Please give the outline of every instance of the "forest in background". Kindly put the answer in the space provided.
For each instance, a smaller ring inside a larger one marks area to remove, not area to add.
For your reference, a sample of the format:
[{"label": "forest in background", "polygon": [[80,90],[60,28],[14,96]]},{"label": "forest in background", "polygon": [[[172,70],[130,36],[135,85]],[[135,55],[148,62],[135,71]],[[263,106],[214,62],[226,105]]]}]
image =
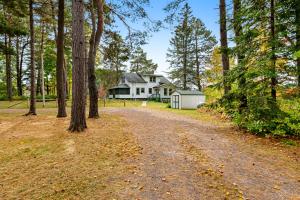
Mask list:
[{"label": "forest in background", "polygon": [[[300,5],[297,0],[245,0],[219,1],[220,44],[218,47],[216,39],[201,20],[193,17],[192,10],[184,0],[169,1],[165,8],[168,17],[157,21],[150,19],[146,11],[151,2],[147,0],[122,0],[112,3],[101,0],[81,1],[45,0],[1,0],[0,29],[0,99],[5,100],[22,99],[30,96],[31,101],[29,114],[36,114],[35,101],[42,98],[43,93],[50,99],[58,99],[58,117],[66,117],[65,98],[73,98],[70,130],[81,131],[85,129],[85,106],[88,100],[90,118],[98,118],[98,90],[100,85],[107,89],[117,83],[123,70],[142,73],[154,73],[158,66],[147,55],[142,48],[151,33],[155,34],[165,23],[172,24],[174,28],[167,57],[170,64],[169,75],[178,88],[189,89],[196,88],[204,91],[208,98],[207,108],[227,113],[237,125],[254,133],[281,136],[300,136],[300,102],[299,97],[300,77]],[[117,23],[122,23],[129,35],[122,36]],[[135,30],[131,26],[135,21],[143,25],[144,30]]]}]

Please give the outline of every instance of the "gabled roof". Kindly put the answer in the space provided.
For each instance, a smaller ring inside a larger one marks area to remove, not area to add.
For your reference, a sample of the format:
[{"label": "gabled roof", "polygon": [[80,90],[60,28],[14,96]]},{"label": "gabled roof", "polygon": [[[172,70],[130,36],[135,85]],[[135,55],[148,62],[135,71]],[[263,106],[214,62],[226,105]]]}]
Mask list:
[{"label": "gabled roof", "polygon": [[201,92],[196,90],[176,90],[175,92],[179,93],[181,95],[205,95]]},{"label": "gabled roof", "polygon": [[162,84],[171,84],[171,82],[163,76],[161,76],[160,79],[159,83]]},{"label": "gabled roof", "polygon": [[126,80],[131,83],[147,83],[139,74],[135,73],[124,73],[123,75]]}]

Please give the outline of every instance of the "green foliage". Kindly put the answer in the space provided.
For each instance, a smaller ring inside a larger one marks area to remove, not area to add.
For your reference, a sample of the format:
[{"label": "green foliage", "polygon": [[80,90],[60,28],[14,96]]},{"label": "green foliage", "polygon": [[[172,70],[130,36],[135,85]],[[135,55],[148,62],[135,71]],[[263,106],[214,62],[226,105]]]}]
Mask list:
[{"label": "green foliage", "polygon": [[131,66],[131,67],[130,71],[132,72],[148,74],[153,74],[156,70],[158,66],[157,64],[153,63],[153,61],[151,59],[147,59],[147,55],[143,50],[141,47],[139,47],[132,53],[130,62]]},{"label": "green foliage", "polygon": [[189,87],[196,86],[200,90],[202,90],[202,86],[205,82],[205,72],[208,66],[210,66],[210,59],[213,52],[214,47],[217,43],[216,39],[212,34],[212,32],[207,29],[204,24],[200,19],[193,17],[191,7],[187,4],[185,4],[180,13],[182,17],[178,19],[178,23],[173,34],[173,36],[170,41],[170,47],[167,54],[167,60],[170,64],[170,70],[169,75],[171,79],[176,82],[179,87],[187,88]]}]

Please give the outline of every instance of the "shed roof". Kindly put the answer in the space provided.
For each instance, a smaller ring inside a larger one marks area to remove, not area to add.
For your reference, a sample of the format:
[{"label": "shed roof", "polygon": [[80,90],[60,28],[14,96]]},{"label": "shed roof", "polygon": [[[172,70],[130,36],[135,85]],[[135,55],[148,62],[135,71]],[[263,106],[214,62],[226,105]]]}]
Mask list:
[{"label": "shed roof", "polygon": [[194,90],[176,90],[175,92],[179,93],[181,95],[204,95],[202,92]]},{"label": "shed roof", "polygon": [[146,82],[139,74],[135,73],[124,73],[123,75],[128,82],[135,83],[146,83]]}]

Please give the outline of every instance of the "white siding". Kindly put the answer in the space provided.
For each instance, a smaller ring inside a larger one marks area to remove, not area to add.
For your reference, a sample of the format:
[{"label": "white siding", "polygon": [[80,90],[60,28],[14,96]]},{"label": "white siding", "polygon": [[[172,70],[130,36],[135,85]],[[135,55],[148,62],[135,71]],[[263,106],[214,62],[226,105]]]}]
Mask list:
[{"label": "white siding", "polygon": [[[129,98],[136,99],[146,99],[152,95],[152,94],[156,94],[154,87],[158,86],[160,81],[160,77],[156,77],[156,82],[150,82],[150,76],[143,76],[143,79],[148,83],[132,83],[127,81],[127,79],[126,78],[124,83],[128,85],[130,88],[130,95],[115,95],[115,98],[122,98],[131,99]],[[159,93],[161,98],[170,98],[169,89],[171,88],[167,88],[167,95],[164,95],[164,89],[162,88],[160,88]],[[140,88],[140,93],[138,96],[136,93],[136,89],[139,88]],[[149,92],[149,88],[152,88],[152,92],[150,95]],[[144,88],[144,93],[141,93],[141,88]],[[113,95],[109,95],[109,98],[113,98]],[[121,81],[120,79],[119,84],[122,84],[122,80]]]},{"label": "white siding", "polygon": [[199,104],[204,103],[205,99],[205,96],[203,95],[181,95],[181,108],[186,109],[196,109]]},{"label": "white siding", "polygon": [[179,109],[197,109],[197,106],[200,104],[205,103],[205,96],[203,95],[182,95],[176,92],[174,92],[171,96],[171,107],[174,108],[175,108],[175,102],[174,104],[175,96],[175,95],[179,95]]}]

